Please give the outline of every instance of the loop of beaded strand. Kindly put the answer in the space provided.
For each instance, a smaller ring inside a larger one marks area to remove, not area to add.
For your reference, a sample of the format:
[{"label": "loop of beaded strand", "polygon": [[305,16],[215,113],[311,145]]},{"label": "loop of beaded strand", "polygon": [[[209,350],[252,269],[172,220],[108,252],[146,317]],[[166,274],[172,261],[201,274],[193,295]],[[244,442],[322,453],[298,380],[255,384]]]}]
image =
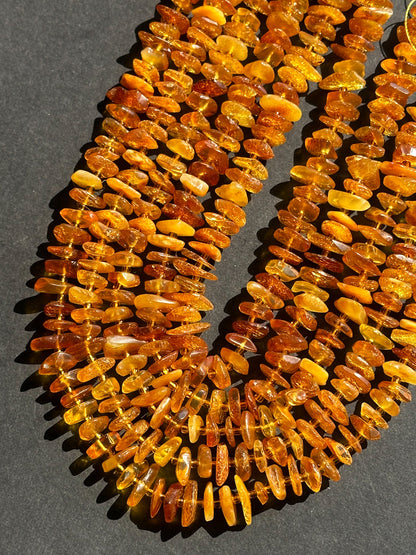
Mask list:
[{"label": "loop of beaded strand", "polygon": [[[159,4],[157,9],[163,21],[150,24],[151,33],[140,32],[143,59],[134,61],[135,75],[125,74],[117,87],[110,90],[103,135],[96,138],[97,146],[84,154],[90,172],[80,170],[72,176],[77,187],[70,194],[79,208],[61,210],[64,221],[53,232],[62,246],[48,248],[58,258],[45,262],[46,271],[62,278],[40,278],[35,287],[40,292],[58,294],[58,300],[47,305],[45,327],[57,334],[32,341],[33,350],[58,349],[41,365],[40,374],[57,374],[50,391],[66,391],[62,398],[67,424],[79,424],[80,439],[94,442],[86,451],[91,458],[106,456],[102,469],[122,471],[116,483],[120,490],[133,486],[127,504],[135,507],[145,495],[151,495],[151,517],[163,507],[166,522],[172,521],[181,505],[183,527],[193,523],[200,503],[207,521],[214,517],[214,506],[220,506],[229,526],[237,523],[235,504],[241,503],[246,523],[251,521],[251,497],[266,501],[270,492],[284,500],[287,485],[300,496],[303,480],[314,492],[321,488],[321,475],[338,480],[337,462],[351,464],[350,450],[359,450],[362,439],[378,439],[377,427],[387,427],[381,414],[398,414],[397,401],[409,401],[409,393],[400,381],[413,383],[413,304],[405,305],[405,317],[399,322],[388,314],[400,311],[413,290],[413,204],[402,199],[413,194],[413,123],[396,129],[414,85],[411,68],[416,57],[401,33],[395,59],[382,62],[387,73],[376,78],[378,99],[370,103],[370,126],[354,131],[357,141],[347,162],[351,179],[343,180],[344,191],[338,191],[331,176],[338,171],[335,150],[343,144],[340,134],[354,134],[348,123],[358,118],[359,96],[351,91],[362,89],[366,54],[382,36],[382,26],[391,14],[391,5],[360,2],[342,46],[333,43],[332,51],[344,60],[334,65],[334,73],[322,81],[317,69],[327,49],[322,39],[335,41],[335,25],[343,23],[349,2],[326,2],[326,6],[309,6],[303,2],[248,2],[245,9],[224,1],[198,7],[182,2],[175,11]],[[213,309],[201,279],[217,279],[209,272],[234,233],[244,224],[248,193],[257,193],[268,174],[263,164],[300,116],[298,93],[306,92],[308,79],[329,91],[322,122],[325,126],[304,143],[311,156],[305,166],[295,166],[290,175],[299,183],[286,211],[280,211],[275,237],[281,245],[269,247],[275,257],[247,288],[254,301],[239,306],[249,321],[236,321],[226,339],[236,349],[223,348],[219,356],[207,357],[206,343],[196,335],[206,329],[199,312]],[[255,320],[268,321],[277,335],[268,341],[267,362],[261,369],[267,380],[249,380],[241,400],[239,388],[231,387],[230,371],[246,375],[250,369],[242,353],[257,350],[253,340],[265,337],[270,329]],[[345,362],[331,370],[335,350],[346,347],[338,336],[355,334],[356,323],[363,338],[355,342]],[[377,409],[363,402],[360,416],[349,417],[342,402],[369,393]],[[189,479],[192,471],[209,481],[214,464],[219,500],[214,502],[214,485],[207,481],[202,500],[198,500],[198,481]],[[383,136],[397,135],[393,162],[376,162],[384,155]],[[178,483],[168,486],[157,474],[169,462],[175,464]],[[215,186],[217,212],[206,212],[199,199]],[[383,187],[395,193],[378,193],[381,208],[371,207],[368,201],[380,186],[379,169],[384,174]],[[391,380],[370,389],[375,367],[381,365]],[[328,311],[326,288],[340,290],[343,296],[334,303],[337,313]],[[143,251],[151,264],[144,267],[144,293],[136,295]],[[327,201],[333,209],[321,224],[321,234],[313,224]],[[247,489],[253,465],[268,479]],[[186,434],[191,444],[206,436],[194,460],[189,446],[180,447]],[[393,245],[393,236],[383,229],[387,225],[400,240],[387,259],[382,249]],[[291,413],[302,404],[312,420],[294,419]],[[273,318],[273,312],[285,306],[292,322]],[[154,161],[147,153],[164,145],[175,156],[159,153]],[[358,275],[339,280],[331,274],[343,272],[345,265]],[[348,445],[332,440],[336,421]],[[227,93],[213,129],[210,122],[220,106],[214,99]],[[352,216],[360,210],[372,224],[356,224]],[[399,361],[385,361],[380,349],[392,349]],[[234,465],[236,494],[225,483]],[[256,33],[265,18],[268,31],[259,40]],[[316,326],[321,312],[332,331]],[[250,48],[258,61],[242,66]],[[323,388],[331,372],[338,377],[330,381],[335,393]],[[290,38],[298,35],[305,48],[292,45]],[[208,401],[207,377],[216,387]],[[113,192],[97,195],[104,181]],[[383,311],[363,308],[374,300]],[[303,456],[303,441],[311,447],[310,456]],[[133,304],[144,327],[133,320]],[[237,156],[241,141],[248,156]],[[205,425],[198,411],[208,408]],[[359,232],[367,241],[351,243]],[[116,371],[122,382],[109,372],[118,360]],[[271,95],[265,89],[278,76]],[[390,340],[381,328],[394,328]],[[296,357],[307,348],[310,359]],[[233,458],[221,437],[236,451]],[[393,220],[404,213],[406,225]],[[184,104],[189,110],[175,121]],[[225,174],[231,183],[217,185]],[[305,14],[304,24],[311,34],[299,30]],[[201,73],[206,78],[193,81],[192,75]],[[152,416],[137,421],[143,410]],[[183,13],[192,12],[191,26]],[[216,460],[212,461],[211,447],[216,447]],[[291,384],[280,374],[289,372]],[[235,435],[244,440],[236,446]],[[393,342],[406,346],[399,351]]]}]

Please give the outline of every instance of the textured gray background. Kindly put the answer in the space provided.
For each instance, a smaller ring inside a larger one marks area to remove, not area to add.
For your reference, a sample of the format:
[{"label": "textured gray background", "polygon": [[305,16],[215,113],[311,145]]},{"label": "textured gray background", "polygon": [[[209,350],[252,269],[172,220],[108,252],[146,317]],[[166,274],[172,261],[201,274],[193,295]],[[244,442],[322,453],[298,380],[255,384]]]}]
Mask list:
[{"label": "textured gray background", "polygon": [[[67,186],[69,177],[80,158],[80,148],[90,140],[94,120],[98,117],[97,104],[103,100],[106,90],[118,81],[125,58],[135,41],[135,27],[152,17],[156,2],[143,0],[67,2],[4,0],[0,3],[3,27],[0,70],[2,75],[1,192],[1,294],[3,323],[0,328],[1,378],[1,409],[0,554],[67,554],[186,553],[208,553],[247,554],[269,551],[312,554],[415,553],[415,435],[416,403],[402,407],[402,412],[377,444],[370,445],[362,455],[355,456],[353,466],[341,469],[342,481],[297,503],[286,503],[280,510],[270,509],[255,516],[252,526],[226,531],[221,525],[195,528],[184,533],[167,526],[149,529],[132,521],[129,515],[118,512],[103,480],[97,480],[92,468],[79,472],[74,463],[79,455],[68,432],[58,426],[59,418],[33,376],[37,366],[31,364],[25,348],[36,327],[37,303],[30,286],[39,267],[38,247],[44,245],[57,201],[52,199]],[[212,341],[228,311],[227,301],[238,294],[250,275],[269,222],[275,217],[279,183],[286,181],[294,157],[293,152],[302,145],[302,125],[297,126],[269,166],[270,178],[263,192],[254,198],[247,209],[248,223],[218,266],[219,281],[208,290],[217,308],[213,323]],[[396,2],[395,23],[404,15],[404,2]],[[380,51],[372,58],[373,70],[381,58]]]}]

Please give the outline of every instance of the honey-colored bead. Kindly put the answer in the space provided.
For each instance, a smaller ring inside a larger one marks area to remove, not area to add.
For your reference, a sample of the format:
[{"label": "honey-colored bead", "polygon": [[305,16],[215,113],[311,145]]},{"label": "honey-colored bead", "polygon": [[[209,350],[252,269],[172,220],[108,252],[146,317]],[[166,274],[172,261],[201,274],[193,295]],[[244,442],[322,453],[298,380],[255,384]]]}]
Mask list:
[{"label": "honey-colored bead", "polygon": [[319,313],[324,313],[328,312],[328,308],[324,302],[317,296],[313,294],[309,293],[304,293],[295,297],[294,298],[294,302],[297,307],[302,308],[309,311]]},{"label": "honey-colored bead", "polygon": [[245,127],[251,127],[254,125],[255,121],[249,109],[238,103],[234,101],[224,101],[221,106],[221,113],[236,120],[240,126]]},{"label": "honey-colored bead", "polygon": [[191,469],[192,457],[190,449],[187,447],[183,447],[179,453],[178,458],[175,469],[177,479],[180,484],[185,486],[188,482],[190,477]]},{"label": "honey-colored bead", "polygon": [[88,189],[100,190],[103,187],[101,179],[97,176],[87,171],[83,170],[78,170],[72,174],[71,179],[74,183],[83,188]]},{"label": "honey-colored bead", "polygon": [[265,95],[260,98],[260,104],[264,110],[278,113],[282,116],[288,120],[292,122],[298,121],[302,115],[301,111],[297,105],[281,96],[275,95]]},{"label": "honey-colored bead", "polygon": [[349,318],[353,321],[358,324],[366,324],[368,319],[365,311],[363,306],[358,302],[354,300],[343,297],[341,297],[334,302],[337,309],[343,314]]},{"label": "honey-colored bead", "polygon": [[198,475],[202,478],[207,478],[211,477],[212,471],[212,456],[211,449],[207,446],[201,443],[198,448],[197,460],[198,466],[197,464],[197,469]]},{"label": "honey-colored bead", "polygon": [[334,481],[339,481],[341,477],[333,461],[326,455],[325,451],[315,448],[311,451],[311,458],[317,465],[321,474],[325,476]]},{"label": "honey-colored bead", "polygon": [[95,413],[98,409],[98,405],[95,400],[91,399],[78,404],[68,410],[64,413],[63,417],[65,421],[68,425],[73,425],[78,423],[84,420],[89,416]]},{"label": "honey-colored bead", "polygon": [[198,483],[194,480],[190,480],[186,485],[184,491],[182,505],[181,524],[183,527],[187,527],[191,525],[194,521],[196,517],[197,505]]},{"label": "honey-colored bead", "polygon": [[379,431],[375,428],[366,422],[361,418],[357,415],[353,414],[350,419],[353,426],[360,436],[367,440],[376,440],[380,439],[381,435]]},{"label": "honey-colored bead", "polygon": [[322,478],[320,470],[318,466],[315,461],[311,458],[307,457],[302,457],[300,464],[300,471],[306,484],[312,491],[316,492],[320,491],[322,483]]},{"label": "honey-colored bead", "polygon": [[364,324],[360,324],[360,332],[364,339],[371,342],[378,348],[384,350],[391,350],[394,346],[393,342],[385,335],[375,328]]},{"label": "honey-colored bead", "polygon": [[248,55],[248,50],[246,45],[240,40],[234,37],[226,35],[219,35],[216,40],[217,46],[221,52],[231,55],[240,61],[244,61]]},{"label": "honey-colored bead", "polygon": [[208,482],[204,489],[203,500],[204,517],[206,522],[212,521],[214,517],[214,503],[213,490],[213,486],[212,482]]},{"label": "honey-colored bead", "polygon": [[155,450],[154,457],[155,463],[162,467],[166,466],[170,460],[174,455],[182,443],[182,439],[179,437],[174,437],[169,439],[163,444]]},{"label": "honey-colored bead", "polygon": [[229,200],[241,207],[248,205],[248,199],[247,194],[244,188],[239,184],[235,182],[231,182],[233,183],[223,185],[216,188],[216,194],[220,197],[226,200]]},{"label": "honey-colored bead", "polygon": [[185,173],[181,175],[180,180],[184,187],[193,193],[198,196],[204,196],[208,191],[209,185],[200,179],[189,174]]},{"label": "honey-colored bead", "polygon": [[410,384],[415,385],[416,383],[416,371],[409,366],[405,364],[399,362],[393,361],[386,361],[383,365],[383,369],[384,373],[390,377],[394,378],[398,378],[403,381]]},{"label": "honey-colored bead", "polygon": [[220,504],[223,514],[228,526],[234,526],[237,524],[237,520],[236,509],[234,504],[233,497],[231,490],[229,486],[222,486],[219,490],[219,496]]},{"label": "honey-colored bead", "polygon": [[185,222],[181,220],[162,220],[164,221],[159,221],[156,225],[159,231],[165,234],[172,233],[181,236],[193,236],[195,232],[194,228]]},{"label": "honey-colored bead", "polygon": [[132,490],[129,497],[127,501],[128,506],[133,507],[140,503],[140,502],[149,490],[156,479],[159,471],[159,466],[156,464],[152,464],[145,474],[141,476],[141,477]]},{"label": "honey-colored bead", "polygon": [[346,447],[342,444],[330,438],[326,438],[326,441],[330,450],[337,459],[343,464],[351,465],[353,461],[350,453]]},{"label": "honey-colored bead", "polygon": [[226,362],[232,365],[233,369],[240,374],[246,375],[248,374],[249,366],[248,361],[241,355],[236,352],[231,350],[227,348],[221,348],[221,358]]},{"label": "honey-colored bead", "polygon": [[329,376],[327,371],[323,368],[314,362],[308,359],[304,358],[300,361],[300,368],[311,374],[316,382],[320,385],[325,385],[327,381]]}]

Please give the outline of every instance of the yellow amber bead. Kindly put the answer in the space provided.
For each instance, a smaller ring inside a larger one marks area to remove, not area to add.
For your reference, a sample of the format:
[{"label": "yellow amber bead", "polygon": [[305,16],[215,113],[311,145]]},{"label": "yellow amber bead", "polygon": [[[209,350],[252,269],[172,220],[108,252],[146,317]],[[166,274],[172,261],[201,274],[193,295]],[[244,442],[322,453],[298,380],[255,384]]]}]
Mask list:
[{"label": "yellow amber bead", "polygon": [[235,475],[234,478],[241,505],[242,505],[243,514],[246,524],[250,525],[252,521],[252,515],[251,502],[250,495],[242,479],[237,475]]},{"label": "yellow amber bead", "polygon": [[223,12],[218,8],[212,5],[205,5],[192,9],[192,15],[194,16],[203,17],[213,21],[222,26],[226,23],[226,19]]},{"label": "yellow amber bead", "polygon": [[308,83],[304,75],[299,71],[293,67],[281,66],[278,70],[278,75],[281,81],[286,84],[292,87],[299,93],[303,93],[307,92],[308,88]]},{"label": "yellow amber bead", "polygon": [[248,55],[248,50],[246,45],[240,40],[234,37],[226,35],[219,35],[216,40],[217,45],[220,51],[227,54],[231,55],[240,61],[244,61]]},{"label": "yellow amber bead", "polygon": [[368,325],[362,324],[360,326],[360,332],[364,339],[371,342],[373,344],[378,348],[384,350],[389,350],[393,349],[394,345],[393,341],[392,341],[386,336],[377,329]]},{"label": "yellow amber bead", "polygon": [[170,460],[174,455],[180,446],[182,442],[182,438],[178,437],[173,437],[168,440],[163,444],[155,450],[154,457],[155,463],[162,467],[166,466]]},{"label": "yellow amber bead", "polygon": [[166,146],[174,153],[179,155],[183,158],[187,160],[191,160],[195,157],[195,152],[191,145],[182,139],[178,139],[174,138],[167,141]]},{"label": "yellow amber bead", "polygon": [[399,362],[392,361],[388,361],[383,364],[383,369],[384,373],[390,377],[395,378],[396,377],[405,382],[416,386],[416,371],[409,367],[409,366]]},{"label": "yellow amber bead", "polygon": [[247,360],[240,354],[225,347],[221,349],[221,356],[224,361],[232,365],[233,369],[240,374],[247,375],[249,370],[249,364]]},{"label": "yellow amber bead", "polygon": [[362,198],[352,194],[341,191],[333,190],[328,191],[328,201],[333,207],[345,210],[358,211],[363,211],[368,210],[371,206],[369,202]]},{"label": "yellow amber bead", "polygon": [[370,292],[365,289],[355,286],[339,282],[338,281],[337,285],[341,292],[350,297],[357,299],[360,303],[367,304],[372,304],[372,297]]},{"label": "yellow amber bead", "polygon": [[229,486],[222,486],[219,490],[219,496],[220,504],[223,514],[228,526],[234,526],[237,524],[237,520],[236,509],[234,504],[233,497],[231,490]]},{"label": "yellow amber bead", "polygon": [[367,314],[364,309],[362,305],[358,302],[348,298],[344,297],[340,297],[339,299],[335,300],[334,304],[339,311],[353,321],[358,324],[366,324],[368,320]]},{"label": "yellow amber bead", "polygon": [[251,127],[254,125],[255,121],[253,116],[249,109],[238,103],[234,101],[224,101],[221,106],[221,113],[234,119],[238,122],[240,126],[245,127]]},{"label": "yellow amber bead", "polygon": [[317,296],[313,294],[309,293],[305,293],[297,296],[293,299],[296,306],[300,308],[303,308],[308,311],[312,312],[321,313],[325,313],[329,310],[326,304]]},{"label": "yellow amber bead", "polygon": [[153,66],[160,71],[166,70],[169,66],[169,61],[167,56],[164,52],[155,50],[149,46],[145,48],[141,51],[142,60]]},{"label": "yellow amber bead", "polygon": [[78,170],[72,174],[71,179],[74,183],[81,187],[88,189],[90,188],[93,189],[98,190],[103,187],[101,179],[97,176],[87,171],[83,170]]},{"label": "yellow amber bead", "polygon": [[197,196],[204,196],[208,192],[209,186],[206,182],[190,174],[185,173],[181,175],[180,180],[183,186]]},{"label": "yellow amber bead", "polygon": [[251,79],[256,79],[264,84],[272,83],[275,78],[275,74],[272,66],[263,60],[258,60],[245,65],[244,68],[244,75]]},{"label": "yellow amber bead", "polygon": [[191,470],[192,456],[190,449],[187,447],[183,447],[179,453],[176,465],[176,476],[180,484],[185,486],[188,482],[190,477]]},{"label": "yellow amber bead", "polygon": [[154,246],[164,248],[175,251],[179,251],[183,249],[185,245],[184,241],[179,239],[162,234],[149,234],[147,237],[148,242]]},{"label": "yellow amber bead", "polygon": [[334,73],[323,79],[319,84],[319,88],[326,90],[332,90],[345,89],[349,91],[359,90],[365,87],[366,83],[364,79],[358,74],[354,71],[349,71],[345,72],[339,73]]},{"label": "yellow amber bead", "polygon": [[64,413],[63,417],[65,421],[68,425],[72,425],[76,424],[80,422],[97,411],[98,405],[95,400],[89,400],[76,405],[68,410]]},{"label": "yellow amber bead", "polygon": [[213,490],[213,486],[212,482],[208,482],[205,488],[203,498],[204,517],[206,522],[212,521],[214,517],[214,503]]},{"label": "yellow amber bead", "polygon": [[318,83],[320,82],[322,78],[320,74],[305,58],[300,55],[294,54],[286,54],[283,59],[284,64],[295,69],[301,73],[307,80]]},{"label": "yellow amber bead", "polygon": [[329,297],[329,293],[326,291],[320,288],[316,285],[305,281],[297,280],[292,287],[292,291],[295,293],[302,292],[310,294],[316,297],[325,302]]},{"label": "yellow amber bead", "polygon": [[260,98],[260,104],[264,110],[278,113],[288,120],[293,122],[297,121],[301,118],[302,114],[301,110],[297,105],[283,97],[278,95],[265,95]]},{"label": "yellow amber bead", "polygon": [[285,480],[281,469],[278,465],[274,464],[266,467],[266,474],[269,486],[274,496],[279,500],[284,500],[286,497],[286,493]]},{"label": "yellow amber bead", "polygon": [[212,456],[211,449],[206,445],[200,444],[198,448],[197,460],[198,464],[197,469],[198,475],[202,478],[207,478],[211,477],[212,471]]},{"label": "yellow amber bead", "polygon": [[221,198],[232,201],[239,206],[242,207],[246,206],[248,203],[248,197],[245,189],[241,185],[236,182],[231,182],[233,183],[223,185],[216,188],[215,193]]},{"label": "yellow amber bead", "polygon": [[184,221],[178,219],[176,220],[165,220],[159,221],[156,225],[159,231],[165,234],[172,233],[181,236],[193,236],[195,233],[195,229]]},{"label": "yellow amber bead", "polygon": [[357,60],[344,60],[334,64],[333,67],[335,73],[345,73],[353,71],[359,75],[360,77],[364,78],[365,74],[365,65]]},{"label": "yellow amber bead", "polygon": [[300,369],[310,373],[313,377],[317,384],[322,386],[326,384],[329,376],[328,372],[323,368],[319,365],[312,361],[304,357],[300,362]]},{"label": "yellow amber bead", "polygon": [[203,420],[201,416],[196,414],[195,415],[191,415],[188,420],[188,427],[189,439],[191,443],[196,443],[200,437],[201,429],[203,425]]}]

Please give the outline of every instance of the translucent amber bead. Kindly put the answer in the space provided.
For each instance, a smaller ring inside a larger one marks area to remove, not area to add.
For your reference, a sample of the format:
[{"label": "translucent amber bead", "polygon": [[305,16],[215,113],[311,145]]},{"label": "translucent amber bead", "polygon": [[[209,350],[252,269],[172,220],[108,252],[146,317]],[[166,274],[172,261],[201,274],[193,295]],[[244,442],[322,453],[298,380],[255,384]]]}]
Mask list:
[{"label": "translucent amber bead", "polygon": [[236,509],[234,504],[233,497],[231,490],[229,486],[222,486],[219,490],[219,496],[220,504],[223,514],[228,526],[234,526],[237,524],[237,520]]},{"label": "translucent amber bead", "polygon": [[251,127],[254,125],[255,121],[249,109],[242,105],[234,101],[224,101],[221,106],[221,112],[225,115],[234,119],[238,122],[240,126],[245,127]]},{"label": "translucent amber bead", "polygon": [[308,359],[303,358],[300,363],[300,368],[311,374],[316,382],[320,385],[325,385],[328,379],[328,373],[320,366],[314,362]]},{"label": "translucent amber bead", "polygon": [[354,370],[343,365],[337,365],[334,370],[335,373],[339,378],[344,379],[349,381],[358,389],[360,393],[367,393],[371,390],[371,385],[369,381],[363,376],[358,372]]},{"label": "translucent amber bead", "polygon": [[265,95],[260,98],[260,105],[266,110],[272,112],[276,112],[288,120],[294,122],[299,120],[303,114],[297,105],[281,96],[275,95]]},{"label": "translucent amber bead", "polygon": [[307,457],[302,457],[300,464],[300,471],[304,480],[307,485],[312,491],[316,492],[320,491],[322,483],[322,476],[319,468],[315,461],[311,458]]},{"label": "translucent amber bead", "polygon": [[379,389],[371,389],[370,395],[373,401],[379,406],[381,410],[385,412],[391,416],[396,416],[400,413],[400,408],[398,404],[389,396],[387,392]]},{"label": "translucent amber bead", "polygon": [[248,202],[247,194],[244,188],[236,182],[232,182],[232,183],[221,186],[216,189],[216,194],[222,198],[226,200],[232,201],[239,206],[246,206]]},{"label": "translucent amber bead", "polygon": [[102,187],[102,183],[101,179],[97,176],[87,171],[83,170],[78,170],[72,174],[71,179],[74,183],[81,187],[88,189],[100,190]]},{"label": "translucent amber bead", "polygon": [[221,52],[232,55],[234,57],[239,61],[243,61],[247,58],[248,54],[247,46],[240,40],[234,37],[226,35],[219,35],[216,40],[217,45]]},{"label": "translucent amber bead", "polygon": [[73,425],[78,423],[85,419],[96,412],[98,408],[98,404],[95,400],[91,399],[78,404],[66,411],[63,416],[65,421],[68,425]]},{"label": "translucent amber bead", "polygon": [[340,297],[340,298],[336,300],[334,304],[339,311],[344,314],[358,324],[363,324],[367,323],[367,315],[365,311],[363,306],[358,302],[344,297]]},{"label": "translucent amber bead", "polygon": [[327,438],[326,440],[330,450],[337,459],[343,464],[351,465],[353,461],[351,455],[346,447],[342,443],[337,442],[330,438]]},{"label": "translucent amber bead", "polygon": [[335,90],[339,89],[344,88],[349,91],[359,90],[365,87],[365,80],[359,75],[354,71],[349,71],[345,72],[339,73],[334,73],[323,79],[319,84],[319,88],[326,90]]},{"label": "translucent amber bead", "polygon": [[328,457],[324,451],[316,448],[314,448],[311,453],[311,458],[316,464],[321,474],[327,477],[332,480],[336,481],[340,481],[340,475],[333,461]]},{"label": "translucent amber bead", "polygon": [[370,440],[378,440],[381,436],[379,431],[375,428],[366,422],[358,416],[353,414],[350,419],[353,426],[360,436],[361,436],[365,439]]},{"label": "translucent amber bead", "polygon": [[416,384],[416,371],[411,368],[407,365],[399,362],[392,361],[388,361],[383,364],[383,369],[384,373],[390,377],[394,378],[396,377],[405,382],[414,385]]}]

